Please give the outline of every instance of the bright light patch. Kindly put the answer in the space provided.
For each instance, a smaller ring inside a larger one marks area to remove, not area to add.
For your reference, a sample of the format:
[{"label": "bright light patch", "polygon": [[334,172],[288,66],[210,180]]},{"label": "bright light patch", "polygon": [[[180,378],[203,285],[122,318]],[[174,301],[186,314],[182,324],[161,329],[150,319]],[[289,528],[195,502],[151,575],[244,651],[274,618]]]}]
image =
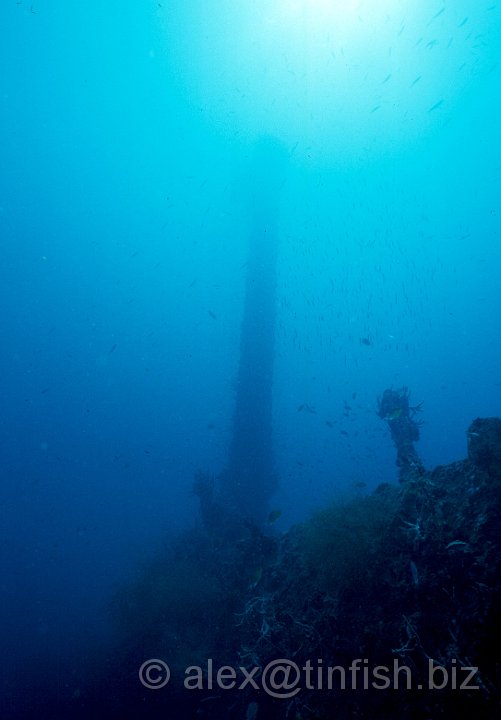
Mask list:
[{"label": "bright light patch", "polygon": [[307,9],[311,14],[315,14],[324,18],[334,13],[338,15],[352,13],[357,10],[361,0],[304,0],[300,4],[305,5]]},{"label": "bright light patch", "polygon": [[355,24],[362,32],[366,23],[380,22],[386,18],[389,12],[398,8],[398,0],[277,0],[271,13],[274,22],[280,21],[285,24],[302,24],[305,31],[313,31],[334,29],[345,35]]},{"label": "bright light patch", "polygon": [[[454,18],[444,27],[446,12],[440,13],[435,22],[427,3],[396,0],[241,0],[219,0],[216,4],[199,1],[194,5],[183,3],[190,15],[181,22],[170,21],[169,51],[178,50],[178,74],[190,90],[190,102],[200,108],[204,118],[240,136],[271,133],[293,145],[299,140],[303,148],[316,148],[319,155],[333,153],[336,157],[383,152],[422,132],[425,124],[442,117],[438,112],[431,114],[428,110],[443,98],[442,108],[450,96],[451,76],[461,64],[462,51],[460,43],[450,44]],[[171,39],[183,24],[191,31],[174,46]]]}]

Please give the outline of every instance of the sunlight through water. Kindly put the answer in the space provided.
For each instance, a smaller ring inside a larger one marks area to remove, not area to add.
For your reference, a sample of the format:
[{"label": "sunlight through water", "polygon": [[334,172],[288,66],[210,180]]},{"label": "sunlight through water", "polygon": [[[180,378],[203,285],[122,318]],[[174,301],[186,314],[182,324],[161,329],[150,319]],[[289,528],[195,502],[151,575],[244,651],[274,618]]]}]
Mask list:
[{"label": "sunlight through water", "polygon": [[[445,14],[441,2],[400,2],[393,0],[283,0],[234,3],[223,0],[214,8],[200,2],[184,23],[193,36],[175,38],[184,80],[191,99],[196,98],[202,115],[225,131],[249,138],[268,131],[292,144],[300,140],[319,156],[334,150],[339,161],[344,154],[349,161],[353,150],[378,153],[412,142],[437,121],[443,121],[472,76],[464,68],[464,9],[458,7]],[[432,115],[428,111],[438,103],[443,112]],[[196,46],[199,62],[193,62],[193,50]],[[477,21],[477,32],[482,30],[481,22]],[[457,36],[451,36],[451,28],[455,29]]]}]

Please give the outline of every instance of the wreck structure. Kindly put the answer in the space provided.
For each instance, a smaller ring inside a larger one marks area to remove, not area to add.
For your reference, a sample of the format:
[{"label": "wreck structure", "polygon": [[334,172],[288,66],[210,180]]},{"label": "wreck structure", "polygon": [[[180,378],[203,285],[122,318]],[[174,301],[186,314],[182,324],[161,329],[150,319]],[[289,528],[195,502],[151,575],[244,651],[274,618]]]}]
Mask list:
[{"label": "wreck structure", "polygon": [[[501,716],[501,620],[501,419],[477,417],[468,428],[468,456],[456,462],[426,471],[415,449],[416,431],[407,389],[384,391],[376,411],[388,426],[397,450],[401,484],[382,483],[370,494],[327,506],[280,537],[267,535],[256,522],[240,522],[240,534],[222,538],[217,517],[190,530],[157,557],[114,598],[114,613],[123,641],[117,645],[102,675],[78,693],[65,697],[60,687],[35,708],[37,717],[55,717],[54,708],[62,707],[61,716],[75,718],[102,717],[111,720],[131,716],[157,720],[167,715],[204,720],[355,720],[428,720],[432,718],[495,720]],[[145,658],[163,658],[170,667],[169,687],[154,693],[137,680],[138,667]],[[275,680],[298,678],[288,697],[267,692],[266,680],[280,657],[290,663]],[[198,690],[187,690],[184,681],[188,665],[202,668]],[[235,685],[217,686],[213,670],[224,667],[235,672]],[[243,683],[242,667],[254,681]]]},{"label": "wreck structure", "polygon": [[278,487],[274,464],[272,421],[273,372],[275,349],[276,281],[278,244],[279,240],[278,223],[280,191],[284,176],[285,154],[281,145],[272,138],[262,138],[256,147],[251,165],[247,193],[247,202],[250,226],[244,311],[241,327],[240,354],[235,389],[235,401],[228,461],[219,479],[218,502],[231,514],[261,522],[266,515],[269,500]]},{"label": "wreck structure", "polygon": [[410,406],[410,397],[407,387],[396,390],[387,388],[378,400],[378,416],[387,423],[397,452],[397,458],[396,462],[399,469],[399,476],[400,482],[404,482],[413,476],[424,475],[425,469],[413,444],[418,441],[420,436],[419,428],[420,424],[416,421],[415,417],[422,405]]}]

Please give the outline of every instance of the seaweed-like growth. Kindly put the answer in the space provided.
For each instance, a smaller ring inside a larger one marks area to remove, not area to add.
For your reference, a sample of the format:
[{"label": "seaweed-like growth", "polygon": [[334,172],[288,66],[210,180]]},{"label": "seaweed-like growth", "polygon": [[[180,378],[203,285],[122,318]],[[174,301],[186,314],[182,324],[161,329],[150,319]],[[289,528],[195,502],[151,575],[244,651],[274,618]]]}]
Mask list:
[{"label": "seaweed-like growth", "polygon": [[422,403],[415,406],[410,406],[410,394],[406,386],[396,390],[387,388],[378,402],[377,415],[387,423],[394,443],[397,450],[397,465],[400,469],[400,483],[424,474],[425,469],[413,444],[419,440],[419,424],[414,418],[416,414],[420,412]]},{"label": "seaweed-like growth", "polygon": [[389,486],[382,486],[381,490],[370,496],[357,499],[345,504],[334,503],[329,507],[316,513],[311,520],[303,525],[300,532],[303,561],[311,574],[311,581],[319,591],[338,595],[350,587],[365,585],[371,576],[381,556],[381,543],[392,524],[392,519],[395,515],[397,497],[394,489]]}]

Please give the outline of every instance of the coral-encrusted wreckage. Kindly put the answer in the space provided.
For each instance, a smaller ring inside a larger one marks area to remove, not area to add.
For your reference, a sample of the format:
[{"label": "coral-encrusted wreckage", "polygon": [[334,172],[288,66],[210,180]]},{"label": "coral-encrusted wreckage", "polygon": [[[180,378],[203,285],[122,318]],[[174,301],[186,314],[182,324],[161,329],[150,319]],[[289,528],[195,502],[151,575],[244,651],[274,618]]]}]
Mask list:
[{"label": "coral-encrusted wreckage", "polygon": [[[378,414],[387,423],[397,451],[400,485],[381,484],[371,495],[329,507],[277,538],[253,522],[232,517],[218,503],[216,480],[200,474],[195,489],[200,499],[200,523],[148,566],[137,581],[117,594],[114,611],[124,637],[123,663],[106,682],[108,717],[123,716],[124,707],[144,718],[177,717],[231,719],[345,719],[426,720],[430,718],[471,718],[489,720],[500,717],[501,570],[501,419],[475,419],[468,431],[468,459],[426,472],[413,445],[419,437],[416,408],[411,408],[407,390],[386,390],[378,404]],[[258,687],[267,664],[285,657],[301,669],[310,667],[309,683],[304,670],[300,690],[287,699],[274,698]],[[136,680],[138,660],[150,657],[168,658],[172,675],[168,689],[157,692],[145,690]],[[238,684],[233,689],[207,688],[208,657],[215,667],[234,667]],[[187,691],[183,685],[187,666],[205,667],[203,689]],[[376,667],[387,668],[390,687],[373,675]],[[238,689],[244,678],[238,668],[255,669],[252,681]],[[74,714],[87,705],[83,695]],[[318,670],[323,673],[323,687],[319,689]],[[328,667],[335,669],[328,687]],[[345,669],[344,690],[340,667]]]},{"label": "coral-encrusted wreckage", "polygon": [[[222,720],[461,720],[494,720],[501,717],[501,419],[475,419],[468,431],[468,458],[427,472],[414,447],[419,438],[419,406],[412,406],[407,389],[385,389],[376,411],[387,425],[396,449],[400,484],[381,484],[372,494],[328,507],[280,537],[272,532],[268,505],[276,485],[271,428],[278,195],[282,182],[284,153],[274,141],[264,141],[258,149],[249,201],[251,234],[232,438],[227,466],[218,477],[202,473],[196,476],[194,490],[200,502],[199,521],[142,569],[135,581],[118,592],[112,605],[120,639],[104,678],[72,700],[72,718],[192,718]],[[147,658],[161,658],[170,664],[171,682],[160,690],[148,690],[139,682],[138,667]],[[275,697],[263,687],[293,681],[294,667],[300,670],[299,684]],[[202,667],[199,683],[186,688],[187,668]],[[291,663],[288,671],[272,664],[284,659]],[[222,684],[212,675],[225,666]]]}]

